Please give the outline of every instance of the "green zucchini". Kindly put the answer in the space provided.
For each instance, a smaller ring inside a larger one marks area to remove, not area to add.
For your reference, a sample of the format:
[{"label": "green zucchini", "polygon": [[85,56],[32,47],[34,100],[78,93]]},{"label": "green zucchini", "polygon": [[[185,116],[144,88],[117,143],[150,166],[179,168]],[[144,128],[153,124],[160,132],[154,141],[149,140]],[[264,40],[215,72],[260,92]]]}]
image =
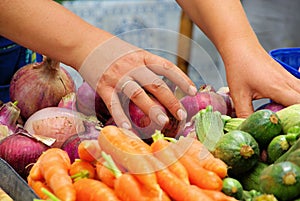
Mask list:
[{"label": "green zucchini", "polygon": [[284,134],[285,133],[287,133],[290,128],[296,126],[300,126],[300,104],[295,104],[290,106],[289,106],[278,111],[276,113],[278,116],[280,118]]},{"label": "green zucchini", "polygon": [[252,135],[259,145],[262,148],[266,147],[274,137],[279,135],[281,132],[282,128],[281,121],[275,112],[272,111],[268,109],[261,109],[263,110],[258,110],[253,113],[242,122],[238,128],[238,129],[246,132]]},{"label": "green zucchini", "polygon": [[268,164],[258,161],[256,165],[250,170],[247,172],[243,174],[238,176],[237,178],[240,182],[242,185],[244,190],[250,191],[253,190],[260,191],[260,187],[259,186],[260,182],[260,178],[259,180],[262,171],[267,167],[268,167]]},{"label": "green zucchini", "polygon": [[262,193],[271,194],[273,194],[278,199],[282,201],[288,201],[297,198],[300,194],[300,167],[293,163],[288,161],[284,161],[286,162],[282,162],[270,165],[261,172],[260,179],[260,188]]},{"label": "green zucchini", "polygon": [[294,163],[300,167],[300,149],[298,149],[290,153],[287,157],[286,161],[289,161]]},{"label": "green zucchini", "polygon": [[300,138],[298,139],[297,139],[295,143],[287,150],[289,151],[287,151],[277,159],[274,163],[278,163],[281,162],[286,161],[289,155],[296,150],[300,148]]},{"label": "green zucchini", "polygon": [[286,137],[286,135],[279,135],[275,137],[274,137],[269,144],[267,148],[267,160],[269,164],[273,163],[291,147],[291,146],[287,140]]},{"label": "green zucchini", "polygon": [[237,130],[232,130],[223,136],[216,144],[215,149],[211,152],[215,157],[219,158],[225,162],[229,166],[228,174],[237,175],[248,171],[257,163],[260,156],[260,152],[258,144],[252,136],[248,133],[243,131]]},{"label": "green zucchini", "polygon": [[233,178],[228,177],[224,179],[223,178],[223,183],[222,192],[227,195],[235,198],[239,200],[242,199],[243,195],[243,187],[239,181]]}]

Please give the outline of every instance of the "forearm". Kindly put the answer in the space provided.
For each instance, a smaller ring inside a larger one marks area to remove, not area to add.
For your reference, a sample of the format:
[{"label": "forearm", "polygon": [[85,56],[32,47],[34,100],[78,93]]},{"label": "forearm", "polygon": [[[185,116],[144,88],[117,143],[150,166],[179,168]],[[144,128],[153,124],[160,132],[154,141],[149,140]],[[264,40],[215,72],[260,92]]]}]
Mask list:
[{"label": "forearm", "polygon": [[79,70],[79,68],[86,57],[94,48],[112,36],[111,34],[90,25],[74,14],[52,0],[0,0],[0,35],[10,39],[21,45],[45,55],[58,60]]},{"label": "forearm", "polygon": [[188,0],[190,1],[182,0],[177,0],[177,1],[194,22],[208,37],[214,44],[225,61],[226,62],[231,59],[233,54],[237,54],[242,48],[251,48],[255,47],[260,46],[256,36],[249,23],[245,13],[241,4],[239,0]]}]

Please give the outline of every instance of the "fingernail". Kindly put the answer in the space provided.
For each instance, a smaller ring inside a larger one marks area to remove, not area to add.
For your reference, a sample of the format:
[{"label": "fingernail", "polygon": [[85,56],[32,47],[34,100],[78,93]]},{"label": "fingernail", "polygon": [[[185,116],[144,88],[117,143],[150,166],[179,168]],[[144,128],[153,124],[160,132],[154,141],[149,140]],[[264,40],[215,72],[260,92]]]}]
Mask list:
[{"label": "fingernail", "polygon": [[187,114],[183,109],[179,109],[177,112],[177,116],[178,116],[180,120],[182,120],[186,119],[187,115]]},{"label": "fingernail", "polygon": [[127,122],[123,122],[121,126],[122,126],[122,128],[126,129],[130,129],[131,128],[129,124]]},{"label": "fingernail", "polygon": [[188,93],[191,95],[195,95],[197,92],[197,88],[194,86],[190,86],[188,90]]},{"label": "fingernail", "polygon": [[158,121],[162,127],[163,126],[169,121],[169,120],[167,116],[163,114],[159,114],[157,117]]}]

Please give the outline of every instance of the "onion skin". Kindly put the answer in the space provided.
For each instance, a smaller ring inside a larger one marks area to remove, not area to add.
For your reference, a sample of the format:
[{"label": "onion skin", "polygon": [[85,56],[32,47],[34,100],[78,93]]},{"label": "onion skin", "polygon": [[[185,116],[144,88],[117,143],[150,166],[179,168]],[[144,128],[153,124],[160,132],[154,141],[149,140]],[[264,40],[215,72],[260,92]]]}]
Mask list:
[{"label": "onion skin", "polygon": [[0,109],[0,125],[2,125],[7,126],[9,133],[8,131],[8,135],[9,135],[13,134],[16,130],[16,128],[17,122],[20,116],[20,109],[16,106],[17,102],[11,103],[13,102],[8,102],[4,104],[3,104]]},{"label": "onion skin", "polygon": [[32,63],[25,66],[19,69],[14,75],[11,81],[10,86],[10,97],[12,101],[18,101],[18,106],[21,111],[21,115],[24,120],[28,119],[33,113],[41,109],[46,107],[57,106],[60,101],[62,97],[76,90],[75,84],[69,73],[64,69],[60,67],[60,63],[51,59],[45,56],[43,61],[39,63]]},{"label": "onion skin", "polygon": [[39,157],[43,152],[49,148],[49,147],[44,144],[43,143],[22,134],[13,134],[0,141],[0,157],[2,158],[9,163],[20,176],[26,180],[27,177],[31,168],[31,164],[35,163]]}]

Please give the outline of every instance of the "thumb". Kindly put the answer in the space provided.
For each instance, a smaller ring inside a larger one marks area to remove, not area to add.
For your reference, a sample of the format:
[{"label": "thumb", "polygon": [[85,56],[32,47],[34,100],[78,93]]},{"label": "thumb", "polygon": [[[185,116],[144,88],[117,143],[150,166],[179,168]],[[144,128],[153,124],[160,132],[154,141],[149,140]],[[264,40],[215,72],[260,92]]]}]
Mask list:
[{"label": "thumb", "polygon": [[252,103],[252,99],[247,98],[249,97],[243,97],[245,98],[233,99],[233,101],[235,109],[236,116],[240,118],[246,118],[254,112],[253,104]]}]

